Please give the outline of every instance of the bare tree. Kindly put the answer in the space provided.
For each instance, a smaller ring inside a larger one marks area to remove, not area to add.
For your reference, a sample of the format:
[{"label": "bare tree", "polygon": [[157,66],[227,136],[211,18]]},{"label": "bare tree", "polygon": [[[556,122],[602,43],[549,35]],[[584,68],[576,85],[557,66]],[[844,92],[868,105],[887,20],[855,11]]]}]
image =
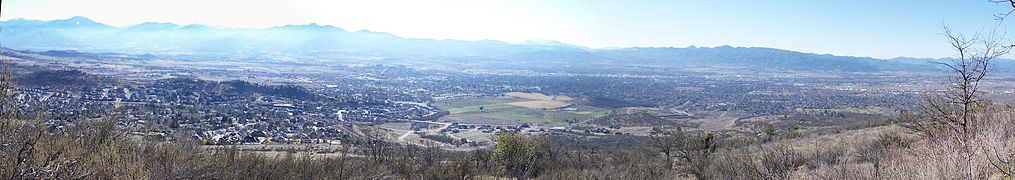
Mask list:
[{"label": "bare tree", "polygon": [[995,14],[995,20],[1002,21],[1010,15],[1010,14],[1015,13],[1015,0],[988,0],[989,2],[1003,4],[1004,4],[1009,6],[1013,8],[1007,12],[1003,13],[999,13]]},{"label": "bare tree", "polygon": [[[0,108],[0,115],[6,119],[16,119],[16,106],[14,106],[13,98],[15,94],[15,80],[12,71],[8,65],[9,61],[4,55],[0,55]],[[2,53],[2,49],[0,49],[0,53]]]},{"label": "bare tree", "polygon": [[981,97],[983,93],[981,87],[989,72],[990,63],[997,58],[1006,54],[1011,50],[1012,46],[1004,43],[1003,38],[1004,34],[995,29],[987,34],[977,34],[969,36],[953,32],[949,27],[942,27],[944,34],[950,46],[956,53],[957,57],[949,63],[939,62],[949,73],[949,80],[950,84],[943,94],[927,96],[920,116],[911,118],[917,120],[907,125],[911,128],[924,132],[928,135],[951,138],[961,143],[965,143],[971,138],[970,134],[980,122],[972,115],[989,103]]},{"label": "bare tree", "polygon": [[942,93],[929,95],[925,97],[924,107],[919,109],[916,113],[903,113],[905,119],[910,122],[903,125],[921,132],[930,138],[951,141],[959,145],[958,153],[964,157],[967,178],[974,178],[972,156],[975,154],[971,143],[979,131],[991,123],[974,116],[990,104],[988,100],[982,97],[983,93],[981,86],[987,79],[992,61],[1008,53],[1013,46],[1004,41],[1005,34],[997,30],[998,26],[986,34],[978,33],[971,36],[953,32],[949,27],[943,26],[943,33],[956,56],[951,62],[938,62],[948,73],[949,86]]},{"label": "bare tree", "polygon": [[677,127],[677,129],[673,131],[666,131],[659,128],[653,128],[650,133],[650,137],[653,146],[658,149],[659,152],[663,154],[667,163],[667,167],[672,170],[673,166],[673,159],[672,161],[673,154],[678,145],[679,142],[684,141],[680,138],[684,138],[684,133],[680,127]]},{"label": "bare tree", "polygon": [[717,149],[718,139],[715,134],[708,132],[697,134],[687,134],[682,131],[676,131],[678,132],[671,135],[675,138],[672,139],[676,141],[676,147],[674,150],[673,155],[688,164],[690,174],[694,175],[698,179],[714,179],[708,171],[712,164],[711,156]]}]

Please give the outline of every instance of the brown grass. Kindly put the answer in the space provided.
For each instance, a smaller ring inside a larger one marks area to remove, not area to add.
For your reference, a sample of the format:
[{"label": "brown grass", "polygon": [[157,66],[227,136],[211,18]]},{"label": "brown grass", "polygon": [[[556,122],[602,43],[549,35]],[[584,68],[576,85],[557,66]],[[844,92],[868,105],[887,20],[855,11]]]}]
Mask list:
[{"label": "brown grass", "polygon": [[566,102],[571,101],[574,99],[573,98],[566,96],[550,96],[540,93],[535,93],[515,92],[511,92],[507,93],[504,93],[504,95],[518,98],[534,100],[545,101],[557,101]]},{"label": "brown grass", "polygon": [[567,103],[551,101],[520,101],[522,102],[517,102],[509,103],[507,104],[511,105],[529,108],[536,109],[556,109],[566,107],[572,105],[568,103]]}]

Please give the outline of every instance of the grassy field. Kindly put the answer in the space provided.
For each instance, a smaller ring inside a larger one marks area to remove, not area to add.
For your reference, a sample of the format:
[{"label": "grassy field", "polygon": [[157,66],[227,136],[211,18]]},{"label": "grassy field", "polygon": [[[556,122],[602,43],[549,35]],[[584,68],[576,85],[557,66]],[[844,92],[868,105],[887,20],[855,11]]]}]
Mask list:
[{"label": "grassy field", "polygon": [[522,102],[517,102],[509,103],[509,105],[519,106],[528,108],[537,109],[557,109],[569,106],[572,104],[562,102],[550,101],[520,101]]},{"label": "grassy field", "polygon": [[481,112],[480,107],[482,107],[486,111],[495,111],[514,108],[518,108],[518,106],[511,105],[503,103],[492,102],[488,104],[470,105],[471,106],[456,107],[452,106],[452,107],[446,109],[452,114],[475,113]]},{"label": "grassy field", "polygon": [[548,101],[557,100],[557,98],[555,97],[563,97],[559,100],[561,101],[569,101],[572,99],[566,96],[551,96],[550,96],[539,93],[534,93],[514,92],[510,92],[508,93],[504,93],[505,96],[509,96],[514,97],[526,99]]},{"label": "grassy field", "polygon": [[[518,97],[519,93],[507,96],[485,97],[458,99],[440,101],[433,103],[435,107],[449,111],[450,115],[443,117],[442,121],[466,123],[471,124],[510,125],[527,124],[539,126],[559,126],[568,125],[568,120],[585,120],[609,114],[612,110],[587,106],[575,106],[580,110],[576,111],[562,111],[555,109],[568,106],[572,104],[561,101],[553,100],[547,96],[541,94],[532,96],[526,95],[520,95],[526,98]],[[534,102],[534,98],[542,99],[547,101]],[[564,96],[556,96],[560,99]],[[481,106],[484,110],[479,110]]]}]

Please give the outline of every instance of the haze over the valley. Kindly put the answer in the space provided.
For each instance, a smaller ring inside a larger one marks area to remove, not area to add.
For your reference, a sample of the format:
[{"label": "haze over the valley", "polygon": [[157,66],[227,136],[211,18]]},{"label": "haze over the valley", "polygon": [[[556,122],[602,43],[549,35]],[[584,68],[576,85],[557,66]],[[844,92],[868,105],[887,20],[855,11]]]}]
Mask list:
[{"label": "haze over the valley", "polygon": [[[529,41],[514,43],[491,40],[470,41],[405,38],[384,32],[362,31],[351,32],[338,27],[313,23],[300,25],[285,25],[259,29],[216,28],[212,26],[196,24],[184,25],[148,22],[124,27],[117,27],[94,21],[86,17],[76,16],[71,18],[49,21],[16,19],[0,22],[4,29],[0,34],[4,38],[3,45],[9,48],[40,51],[55,50],[72,50],[90,52],[108,52],[140,55],[227,54],[246,56],[271,56],[279,53],[309,60],[346,61],[360,59],[378,59],[372,63],[403,64],[414,64],[427,63],[447,65],[463,62],[523,62],[549,64],[562,63],[574,66],[593,66],[600,64],[682,67],[725,65],[735,67],[792,70],[805,70],[863,72],[906,70],[922,71],[935,69],[932,63],[947,60],[942,59],[893,58],[884,59],[804,53],[770,48],[719,47],[653,48],[640,47],[595,49],[552,41]],[[1015,61],[1002,60],[997,62],[997,69],[1003,72],[1015,71]]]},{"label": "haze over the valley", "polygon": [[651,0],[632,3],[613,1],[591,1],[570,0],[549,2],[536,0],[510,1],[465,1],[459,0],[413,1],[388,0],[378,1],[300,1],[289,2],[228,0],[210,1],[187,0],[181,1],[148,1],[114,0],[83,1],[33,0],[4,2],[3,20],[18,18],[46,20],[64,19],[75,16],[82,16],[118,27],[126,27],[147,22],[167,22],[182,25],[196,24],[233,28],[268,28],[277,26],[315,23],[334,26],[351,31],[365,30],[388,33],[407,38],[472,40],[490,39],[511,42],[523,42],[529,40],[551,40],[594,48],[621,47],[714,47],[726,45],[741,47],[767,47],[811,53],[883,58],[907,57],[938,58],[953,56],[946,45],[941,44],[940,25],[947,24],[963,32],[973,32],[991,26],[993,13],[1004,12],[1005,8],[987,3],[960,1],[929,1],[925,2],[865,0],[830,3],[799,0],[770,2],[764,1],[669,1]]}]

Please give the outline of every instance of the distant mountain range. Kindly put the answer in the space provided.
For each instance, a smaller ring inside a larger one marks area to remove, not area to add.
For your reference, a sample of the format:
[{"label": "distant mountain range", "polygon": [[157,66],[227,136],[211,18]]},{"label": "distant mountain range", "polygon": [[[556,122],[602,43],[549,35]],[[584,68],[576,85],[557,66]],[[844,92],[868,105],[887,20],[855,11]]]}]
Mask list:
[{"label": "distant mountain range", "polygon": [[[182,53],[195,54],[208,53],[219,54],[262,53],[277,53],[297,55],[333,54],[400,59],[438,59],[453,62],[486,63],[611,64],[658,66],[683,66],[687,67],[722,66],[779,70],[828,71],[865,72],[908,70],[930,70],[936,67],[927,61],[943,61],[947,59],[927,59],[905,58],[884,59],[804,53],[770,48],[748,48],[724,46],[711,48],[644,48],[594,49],[552,41],[531,41],[520,43],[511,43],[490,40],[472,41],[403,38],[384,32],[361,31],[351,32],[332,26],[313,24],[280,26],[262,29],[247,29],[217,28],[199,24],[181,25],[169,23],[148,22],[126,27],[116,27],[96,22],[84,17],[77,16],[67,19],[47,21],[20,19],[0,21],[0,46],[16,49],[37,51],[56,50],[73,50],[89,52],[107,52],[141,54]],[[1002,71],[1015,71],[1015,62],[1008,60],[998,62],[998,69]]]}]

